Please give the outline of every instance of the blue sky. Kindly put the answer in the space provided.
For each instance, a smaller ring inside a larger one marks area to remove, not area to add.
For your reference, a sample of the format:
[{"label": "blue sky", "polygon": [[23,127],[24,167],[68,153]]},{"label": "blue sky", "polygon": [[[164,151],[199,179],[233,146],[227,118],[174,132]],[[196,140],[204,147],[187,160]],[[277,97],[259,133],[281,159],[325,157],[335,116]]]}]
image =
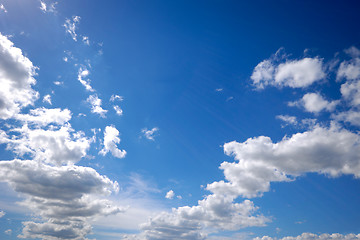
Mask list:
[{"label": "blue sky", "polygon": [[285,239],[359,239],[360,153],[360,33],[356,27],[360,19],[358,1],[134,1],[106,1],[0,0],[0,191],[0,239],[126,239],[139,240],[198,239],[221,240],[248,239],[266,240]]}]

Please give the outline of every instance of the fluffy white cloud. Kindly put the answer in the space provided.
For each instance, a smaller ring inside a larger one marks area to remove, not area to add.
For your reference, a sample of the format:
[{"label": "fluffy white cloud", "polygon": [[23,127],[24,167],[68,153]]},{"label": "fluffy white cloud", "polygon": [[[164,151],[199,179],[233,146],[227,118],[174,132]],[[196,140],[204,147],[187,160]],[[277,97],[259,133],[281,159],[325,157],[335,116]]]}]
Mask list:
[{"label": "fluffy white cloud", "polygon": [[147,239],[156,239],[158,240],[173,239],[195,240],[206,239],[207,234],[205,228],[211,231],[228,230],[236,230],[251,226],[263,226],[270,220],[262,215],[253,216],[257,209],[251,201],[246,200],[241,203],[233,203],[233,197],[213,194],[208,196],[204,199],[199,201],[198,205],[191,207],[187,206],[174,209],[170,213],[164,212],[152,218],[146,223],[141,226],[144,231],[141,236]]},{"label": "fluffy white cloud", "polygon": [[302,234],[294,237],[290,236],[281,238],[273,238],[268,236],[258,237],[253,239],[256,240],[356,240],[360,239],[360,234],[349,234],[345,235],[337,233],[330,234],[326,233],[322,234],[304,233]]},{"label": "fluffy white cloud", "polygon": [[82,132],[75,132],[71,127],[69,123],[57,129],[53,129],[51,128],[47,130],[41,129],[30,129],[27,124],[20,128],[12,129],[11,133],[15,132],[20,133],[10,136],[4,131],[0,129],[0,143],[4,143],[7,144],[7,150],[11,150],[20,156],[31,155],[34,160],[48,163],[54,165],[72,164],[77,162],[82,158],[86,156],[86,153],[90,145],[90,139],[86,138]]},{"label": "fluffy white cloud", "polygon": [[68,122],[71,118],[71,114],[70,110],[57,108],[51,109],[44,108],[42,107],[43,108],[38,108],[30,110],[28,114],[18,114],[14,117],[18,120],[23,121],[23,122],[31,125],[44,126],[51,124],[63,125],[64,123]]},{"label": "fluffy white cloud", "polygon": [[80,17],[79,16],[75,16],[71,19],[73,20],[67,19],[66,18],[65,22],[63,26],[64,26],[67,33],[71,35],[72,39],[75,41],[77,41],[77,35],[76,31],[77,25],[80,21]]},{"label": "fluffy white cloud", "polygon": [[4,215],[5,217],[5,212],[4,211],[0,211],[0,217],[1,219]]},{"label": "fluffy white cloud", "polygon": [[10,229],[8,229],[4,231],[5,234],[10,235],[12,234],[12,230]]},{"label": "fluffy white cloud", "polygon": [[174,191],[172,190],[171,190],[167,192],[165,196],[165,198],[169,199],[173,199],[175,195]]},{"label": "fluffy white cloud", "polygon": [[281,120],[285,122],[286,124],[297,125],[298,123],[297,118],[295,116],[283,115],[279,115],[277,116],[276,117],[276,118]]},{"label": "fluffy white cloud", "polygon": [[314,58],[305,58],[298,60],[287,60],[284,62],[280,62],[284,57],[279,57],[280,50],[270,58],[261,62],[255,67],[253,72],[251,78],[255,87],[259,89],[262,89],[269,85],[281,88],[281,87],[302,88],[312,85],[313,83],[324,79],[326,75],[324,71],[323,63],[322,59],[316,57]]},{"label": "fluffy white cloud", "polygon": [[329,111],[333,111],[340,101],[339,100],[335,100],[330,102],[324,99],[320,94],[316,93],[308,93],[303,96],[301,100],[295,102],[291,102],[290,101],[289,106],[297,106],[302,107],[308,112],[316,113],[320,112],[324,110]]},{"label": "fluffy white cloud", "polygon": [[122,114],[123,116],[123,111],[118,105],[114,105],[113,107],[117,115],[121,116]]},{"label": "fluffy white cloud", "polygon": [[98,153],[104,156],[109,152],[115,157],[119,158],[123,158],[126,156],[126,152],[125,150],[121,150],[117,148],[117,144],[119,144],[120,143],[119,132],[115,127],[111,126],[107,126],[105,129],[104,136],[104,146],[102,150]]},{"label": "fluffy white cloud", "polygon": [[31,160],[14,160],[10,161],[0,161],[0,181],[7,182],[15,191],[24,195],[25,199],[21,204],[26,207],[31,209],[37,215],[41,217],[40,222],[23,222],[24,227],[21,238],[64,239],[85,239],[85,235],[89,233],[91,229],[89,221],[95,217],[113,214],[123,211],[123,209],[115,206],[108,200],[104,199],[98,199],[100,195],[106,196],[113,192],[117,192],[119,188],[117,182],[113,182],[106,177],[99,174],[92,168],[69,165],[56,167],[48,165]]},{"label": "fluffy white cloud", "polygon": [[155,127],[150,130],[146,128],[142,129],[142,134],[143,132],[144,137],[150,140],[154,141],[155,133],[159,131],[159,128]]},{"label": "fluffy white cloud", "polygon": [[349,80],[355,80],[360,78],[360,58],[355,58],[348,61],[344,61],[341,63],[337,73],[337,79],[339,80],[343,78],[345,78]]},{"label": "fluffy white cloud", "polygon": [[39,95],[39,94],[30,87],[37,82],[34,78],[36,67],[34,67],[32,63],[27,57],[23,56],[21,49],[14,47],[12,42],[0,33],[0,86],[1,84],[0,93],[0,119],[6,119],[10,118],[19,112],[21,108],[32,105]]},{"label": "fluffy white cloud", "polygon": [[332,116],[335,120],[340,121],[347,122],[355,126],[360,126],[360,112],[358,111],[351,110],[343,112],[336,114],[335,114]]},{"label": "fluffy white cloud", "polygon": [[106,110],[101,107],[102,102],[95,93],[94,95],[90,95],[87,99],[87,102],[91,104],[91,112],[94,113],[101,115],[99,116],[103,118],[107,117],[105,115],[107,112],[107,110]]},{"label": "fluffy white cloud", "polygon": [[340,89],[342,96],[345,100],[349,102],[350,106],[355,107],[356,107],[360,106],[360,80],[354,80],[352,81],[348,81],[341,85],[341,89]]},{"label": "fluffy white cloud", "polygon": [[58,86],[65,84],[64,83],[60,81],[54,81],[53,83]]},{"label": "fluffy white cloud", "polygon": [[225,194],[237,196],[250,197],[258,196],[269,190],[271,182],[280,181],[290,181],[295,177],[308,172],[316,172],[322,174],[326,174],[334,177],[344,174],[351,174],[356,177],[360,177],[360,136],[342,128],[333,125],[329,128],[324,128],[318,126],[311,130],[301,133],[297,133],[290,137],[286,137],[278,143],[273,143],[269,137],[262,136],[249,139],[242,143],[234,141],[225,144],[224,149],[225,153],[234,157],[238,162],[223,162],[220,167],[224,172],[225,177],[227,181],[219,181],[208,185],[206,188],[216,194]]},{"label": "fluffy white cloud", "polygon": [[82,67],[81,66],[78,72],[78,81],[85,87],[87,91],[94,92],[94,90],[91,86],[91,84],[90,86],[91,80],[89,79],[83,79],[86,78],[90,73],[86,68]]}]

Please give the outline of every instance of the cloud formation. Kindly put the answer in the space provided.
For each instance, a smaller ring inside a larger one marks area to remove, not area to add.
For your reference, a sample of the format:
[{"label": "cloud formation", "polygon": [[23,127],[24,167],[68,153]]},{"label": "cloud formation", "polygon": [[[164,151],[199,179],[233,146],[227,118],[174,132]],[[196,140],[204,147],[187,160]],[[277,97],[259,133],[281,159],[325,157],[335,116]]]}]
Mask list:
[{"label": "cloud formation", "polygon": [[0,86],[1,84],[0,93],[0,119],[8,119],[19,113],[22,108],[33,104],[38,98],[40,94],[31,88],[36,82],[34,77],[36,68],[28,58],[23,55],[22,50],[14,46],[14,44],[5,36],[0,33]]},{"label": "cloud formation", "polygon": [[283,49],[279,49],[273,56],[268,59],[261,62],[255,67],[251,76],[251,80],[253,81],[253,85],[258,89],[263,89],[267,86],[274,86],[280,88],[284,87],[297,88],[304,88],[309,86],[316,82],[320,81],[326,77],[323,64],[323,60],[317,57],[313,58],[304,58],[297,60],[292,60],[286,59],[286,55],[282,53]]},{"label": "cloud formation", "polygon": [[360,167],[360,136],[335,125],[328,128],[317,126],[313,129],[300,133],[295,134],[290,137],[285,137],[280,141],[274,144],[269,137],[262,136],[248,139],[244,142],[240,143],[235,141],[224,144],[224,151],[226,155],[233,156],[238,162],[223,162],[220,167],[224,172],[226,181],[215,182],[207,186],[207,189],[216,194],[225,194],[237,196],[250,197],[260,196],[265,192],[269,191],[271,182],[291,181],[298,176],[308,172],[312,172],[329,175],[335,177],[345,174],[349,174],[358,178]]},{"label": "cloud formation", "polygon": [[291,102],[287,105],[292,106],[296,106],[303,107],[305,111],[313,113],[318,113],[325,110],[330,112],[333,111],[340,102],[339,100],[329,101],[323,98],[320,94],[316,93],[307,93],[301,98],[303,99],[293,102]]},{"label": "cloud formation", "polygon": [[146,128],[142,129],[142,132],[145,138],[148,138],[146,139],[150,140],[154,141],[155,133],[159,131],[159,128],[157,127],[155,127],[151,129],[150,130]]},{"label": "cloud formation", "polygon": [[100,117],[105,118],[106,116],[107,110],[106,110],[101,107],[102,101],[100,98],[98,98],[97,94],[93,94],[95,95],[91,95],[87,98],[87,102],[90,103],[91,107],[91,112],[99,115]]},{"label": "cloud formation", "polygon": [[326,233],[322,234],[304,233],[301,234],[301,235],[293,237],[289,236],[281,238],[273,238],[268,236],[258,237],[253,239],[256,240],[356,240],[360,239],[360,234],[347,234],[345,235],[337,233],[330,234]]},{"label": "cloud formation", "polygon": [[117,144],[119,144],[120,143],[119,132],[114,126],[107,126],[105,129],[104,136],[104,140],[103,144],[104,146],[99,153],[100,154],[104,156],[109,152],[115,157],[118,158],[123,158],[126,156],[126,152],[127,151],[118,149]]}]

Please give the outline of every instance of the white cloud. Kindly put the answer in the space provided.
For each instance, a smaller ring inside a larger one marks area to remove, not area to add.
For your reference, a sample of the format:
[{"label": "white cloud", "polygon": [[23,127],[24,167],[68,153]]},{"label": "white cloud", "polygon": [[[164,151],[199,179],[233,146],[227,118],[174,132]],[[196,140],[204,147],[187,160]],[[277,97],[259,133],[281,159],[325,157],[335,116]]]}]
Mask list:
[{"label": "white cloud", "polygon": [[79,16],[75,16],[71,19],[73,20],[67,19],[66,18],[64,25],[63,25],[65,28],[67,33],[69,33],[74,41],[77,41],[77,35],[76,31],[77,25],[80,21],[80,17]]},{"label": "white cloud", "polygon": [[7,13],[7,11],[3,4],[0,4],[0,10],[1,10],[6,13]]},{"label": "white cloud", "polygon": [[85,36],[82,36],[82,40],[84,43],[85,44],[89,46],[90,44],[89,37]]},{"label": "white cloud", "polygon": [[269,59],[265,60],[261,62],[255,67],[253,72],[251,76],[254,86],[258,89],[263,89],[267,86],[274,86],[279,88],[284,87],[299,88],[303,88],[311,85],[315,82],[322,80],[326,77],[324,70],[323,63],[322,59],[316,57],[314,58],[305,58],[298,60],[287,60],[282,63],[278,62],[285,57],[279,57],[280,50]]},{"label": "white cloud", "polygon": [[323,64],[321,59],[317,58],[303,58],[305,59],[290,61],[278,65],[277,70],[275,76],[275,84],[279,86],[288,86],[294,88],[301,88],[309,86],[315,82],[325,78],[325,74],[323,70]]},{"label": "white cloud", "polygon": [[150,130],[149,130],[146,128],[142,129],[141,133],[142,132],[144,136],[144,137],[150,140],[154,141],[155,133],[159,131],[159,128],[155,127],[153,128]]},{"label": "white cloud", "polygon": [[355,80],[360,78],[360,58],[355,58],[348,61],[344,61],[341,63],[337,73],[337,79],[339,80],[345,78],[349,80]]},{"label": "white cloud", "polygon": [[337,233],[330,234],[326,233],[320,234],[306,233],[302,233],[301,235],[293,237],[289,236],[281,238],[273,238],[268,236],[258,237],[253,239],[256,240],[356,240],[360,239],[360,234],[356,234],[358,235],[352,233],[345,235]]},{"label": "white cloud", "polygon": [[30,87],[37,82],[34,78],[36,67],[34,67],[32,63],[27,57],[23,56],[21,49],[14,47],[11,41],[0,33],[0,86],[1,84],[0,93],[0,119],[6,119],[10,118],[19,112],[21,108],[32,105],[39,95],[39,94]]},{"label": "white cloud", "polygon": [[119,132],[115,127],[111,126],[107,126],[105,129],[104,136],[104,145],[103,149],[98,153],[104,156],[109,152],[115,157],[120,158],[124,158],[126,154],[126,152],[125,150],[121,150],[117,148],[117,144],[119,144],[120,143]]},{"label": "white cloud", "polygon": [[16,119],[21,121],[25,123],[38,125],[39,126],[45,126],[51,124],[63,125],[64,123],[68,122],[71,118],[71,114],[70,110],[66,109],[63,110],[59,108],[49,109],[45,108],[41,108],[31,109],[29,114],[17,114],[15,117]]},{"label": "white cloud", "polygon": [[205,199],[198,201],[198,205],[191,207],[187,206],[174,209],[170,213],[166,212],[163,212],[152,218],[140,227],[145,231],[141,234],[147,239],[156,239],[160,240],[173,239],[190,239],[195,240],[206,239],[207,234],[205,228],[209,231],[230,230],[232,231],[251,226],[263,226],[270,220],[261,215],[253,216],[257,209],[250,200],[246,200],[240,203],[233,203],[233,197],[213,194],[206,197]]},{"label": "white cloud", "polygon": [[71,165],[55,167],[47,165],[31,160],[0,161],[0,181],[6,182],[17,192],[23,194],[25,200],[20,204],[30,209],[41,218],[36,222],[23,222],[24,227],[20,238],[64,239],[85,239],[85,235],[90,233],[91,228],[89,224],[90,220],[99,216],[104,216],[121,212],[123,209],[112,205],[111,201],[104,199],[98,199],[101,195],[106,196],[113,192],[117,192],[119,188],[117,182],[110,181],[107,177],[99,175],[94,169],[90,168]]},{"label": "white cloud", "polygon": [[85,87],[87,91],[94,92],[94,90],[91,86],[90,83],[91,83],[90,79],[83,79],[86,78],[90,73],[86,68],[80,67],[79,71],[78,72],[78,81]]},{"label": "white cloud", "polygon": [[116,95],[112,95],[110,99],[111,102],[113,102],[117,100],[119,101],[123,101],[124,99],[124,97],[122,96]]},{"label": "white cloud", "polygon": [[[349,81],[348,81],[341,85],[341,89],[340,89],[342,96],[345,100],[349,102],[350,106],[355,107],[356,107],[360,106],[360,78],[359,80]],[[360,70],[360,66],[359,64],[359,68]]]},{"label": "white cloud", "polygon": [[215,90],[215,91],[220,92],[224,91],[223,90],[223,88],[218,88],[216,89]]},{"label": "white cloud", "polygon": [[48,5],[43,1],[40,0],[40,8],[44,13],[49,12],[55,12],[56,8],[55,10],[55,4],[56,6],[57,2],[52,3]]},{"label": "white cloud", "polygon": [[227,181],[219,181],[208,185],[207,189],[211,191],[215,194],[225,194],[237,196],[250,197],[261,196],[263,192],[269,191],[271,182],[280,181],[289,181],[302,174],[309,172],[315,172],[321,174],[325,174],[334,177],[344,174],[350,174],[360,178],[360,136],[347,130],[332,125],[329,129],[318,126],[311,130],[301,133],[294,134],[290,137],[286,137],[278,143],[273,143],[269,137],[262,136],[249,139],[242,143],[234,141],[225,144],[224,147],[225,154],[233,156],[238,162],[223,162],[220,167],[224,172],[225,177]]},{"label": "white cloud", "polygon": [[52,105],[51,96],[48,94],[43,97],[43,102],[45,102],[51,105]]},{"label": "white cloud", "polygon": [[353,46],[349,48],[344,50],[344,52],[348,54],[349,55],[354,58],[359,57],[360,57],[360,50],[357,48]]},{"label": "white cloud", "polygon": [[283,115],[277,115],[276,118],[281,120],[285,122],[286,124],[297,125],[298,123],[297,118],[295,116]]},{"label": "white cloud", "polygon": [[8,229],[4,231],[5,234],[10,235],[12,234],[12,230],[10,229]]},{"label": "white cloud", "polygon": [[117,115],[121,116],[122,114],[123,116],[123,111],[118,105],[114,105],[113,107]]},{"label": "white cloud", "polygon": [[4,211],[0,211],[0,217],[1,219],[4,215],[5,216],[6,213]]},{"label": "white cloud", "polygon": [[333,111],[340,101],[339,100],[335,100],[330,102],[324,99],[320,94],[316,93],[308,93],[303,96],[301,100],[295,102],[291,102],[290,101],[289,106],[297,106],[302,107],[308,112],[316,113],[320,112],[324,110],[329,111]]},{"label": "white cloud", "polygon": [[343,112],[336,114],[335,114],[332,116],[335,120],[340,121],[347,122],[355,126],[360,126],[360,112],[358,111],[351,110]]},{"label": "white cloud", "polygon": [[87,102],[91,104],[91,112],[94,113],[101,115],[99,116],[103,118],[107,117],[105,115],[107,112],[107,110],[106,110],[101,107],[102,102],[95,93],[94,95],[90,95],[87,99]]},{"label": "white cloud", "polygon": [[175,195],[174,191],[172,190],[171,190],[167,192],[165,198],[169,199],[173,199]]},{"label": "white cloud", "polygon": [[[39,129],[30,129],[26,124],[21,128],[11,129],[10,133],[7,133],[0,129],[0,143],[7,144],[7,150],[11,150],[16,154],[21,157],[25,155],[29,155],[33,157],[34,160],[60,166],[66,164],[72,164],[78,162],[81,158],[85,157],[87,151],[90,146],[90,139],[86,138],[82,132],[74,132],[69,123],[57,129],[50,128],[49,130]],[[12,134],[13,132],[18,134]]]},{"label": "white cloud", "polygon": [[53,83],[58,86],[65,84],[64,83],[60,81],[54,81]]}]

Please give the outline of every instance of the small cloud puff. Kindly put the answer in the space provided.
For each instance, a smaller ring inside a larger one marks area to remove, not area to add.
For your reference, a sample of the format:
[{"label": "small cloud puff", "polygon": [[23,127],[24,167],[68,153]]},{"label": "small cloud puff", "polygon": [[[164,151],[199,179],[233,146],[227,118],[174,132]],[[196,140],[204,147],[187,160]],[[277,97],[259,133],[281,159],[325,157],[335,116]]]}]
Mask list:
[{"label": "small cloud puff", "polygon": [[142,132],[143,133],[144,137],[148,139],[149,140],[150,140],[154,141],[155,133],[159,131],[159,128],[157,127],[152,128],[151,130],[149,130],[146,128],[142,129],[141,133]]}]

